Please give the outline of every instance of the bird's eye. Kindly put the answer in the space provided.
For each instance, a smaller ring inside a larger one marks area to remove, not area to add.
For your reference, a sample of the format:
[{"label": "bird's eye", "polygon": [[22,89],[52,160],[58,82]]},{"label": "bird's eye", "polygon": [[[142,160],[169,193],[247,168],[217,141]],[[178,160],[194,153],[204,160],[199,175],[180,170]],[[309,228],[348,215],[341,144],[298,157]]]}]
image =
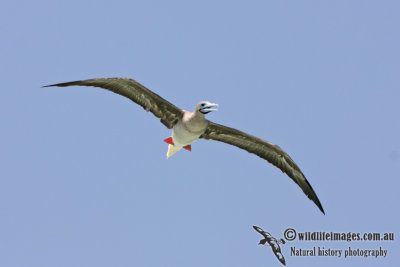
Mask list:
[{"label": "bird's eye", "polygon": [[201,103],[200,107],[201,105],[203,108],[206,104],[205,103]]}]

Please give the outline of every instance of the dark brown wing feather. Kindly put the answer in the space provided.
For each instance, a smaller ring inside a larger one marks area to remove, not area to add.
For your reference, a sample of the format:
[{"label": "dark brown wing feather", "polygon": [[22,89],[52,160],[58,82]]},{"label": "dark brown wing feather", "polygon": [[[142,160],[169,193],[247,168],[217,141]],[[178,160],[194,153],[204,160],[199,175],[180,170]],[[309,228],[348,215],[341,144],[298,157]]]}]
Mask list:
[{"label": "dark brown wing feather", "polygon": [[160,120],[167,128],[171,129],[183,115],[183,110],[177,107],[132,79],[116,78],[103,78],[99,79],[95,79],[76,81],[43,86],[45,87],[56,86],[60,87],[73,86],[90,86],[103,88],[126,97],[143,107],[147,111],[152,112],[156,117],[160,118]]},{"label": "dark brown wing feather", "polygon": [[269,142],[245,133],[235,129],[211,122],[210,121],[205,132],[200,138],[209,139],[223,142],[238,147],[256,155],[266,160],[280,169],[296,182],[307,196],[317,205],[321,212],[325,214],[321,204],[315,192],[299,168],[291,158],[278,146]]}]

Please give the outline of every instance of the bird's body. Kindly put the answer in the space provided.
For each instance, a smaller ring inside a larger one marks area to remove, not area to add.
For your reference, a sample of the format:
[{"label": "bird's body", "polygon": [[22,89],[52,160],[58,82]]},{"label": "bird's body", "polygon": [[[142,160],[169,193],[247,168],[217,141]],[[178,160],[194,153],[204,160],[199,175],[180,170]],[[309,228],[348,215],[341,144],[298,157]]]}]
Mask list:
[{"label": "bird's body", "polygon": [[181,149],[192,144],[194,142],[199,139],[199,138],[205,131],[209,122],[205,118],[204,114],[199,113],[195,111],[191,112],[187,111],[184,111],[183,117],[176,123],[172,129],[171,135],[173,144],[169,144],[168,148],[167,157],[168,158]]},{"label": "bird's body", "polygon": [[196,105],[196,108],[191,112],[187,111],[183,111],[183,115],[181,119],[179,119],[172,129],[171,138],[172,136],[172,143],[170,143],[168,148],[167,157],[168,158],[181,149],[184,148],[191,150],[190,145],[197,140],[204,134],[207,128],[208,124],[208,120],[205,119],[205,114],[200,111],[202,104],[206,108],[210,109],[215,110],[214,107],[219,106],[216,104],[214,104],[207,101],[202,101]]},{"label": "bird's body", "polygon": [[191,144],[200,138],[208,140],[215,140],[239,147],[264,159],[276,166],[284,172],[298,184],[306,195],[317,205],[320,210],[324,213],[322,206],[317,196],[309,183],[299,168],[291,158],[278,146],[269,142],[232,128],[211,122],[205,119],[205,115],[213,111],[216,111],[215,107],[219,105],[206,101],[200,101],[192,112],[186,111],[177,107],[132,79],[112,78],[106,78],[104,79],[95,79],[78,81],[49,85],[44,87],[57,86],[61,87],[78,85],[79,86],[91,86],[103,88],[126,97],[143,107],[147,111],[152,112],[168,128],[172,130],[171,136],[164,140],[169,144],[167,154],[167,158],[182,149],[191,150]]}]

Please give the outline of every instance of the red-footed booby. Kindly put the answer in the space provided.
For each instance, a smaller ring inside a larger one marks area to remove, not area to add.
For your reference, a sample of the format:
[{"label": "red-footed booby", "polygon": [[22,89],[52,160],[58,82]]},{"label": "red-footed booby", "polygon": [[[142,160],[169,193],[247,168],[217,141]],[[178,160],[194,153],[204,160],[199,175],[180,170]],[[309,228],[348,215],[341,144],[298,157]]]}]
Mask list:
[{"label": "red-footed booby", "polygon": [[291,158],[279,146],[235,129],[218,124],[205,119],[205,115],[210,112],[215,111],[218,105],[207,101],[202,101],[197,104],[193,112],[183,110],[177,107],[142,85],[133,79],[115,78],[100,78],[62,83],[44,86],[44,87],[59,86],[57,87],[76,86],[90,86],[103,88],[126,97],[143,107],[147,111],[152,112],[168,129],[172,129],[172,135],[165,140],[169,145],[168,147],[167,158],[183,148],[191,151],[191,144],[199,138],[216,140],[238,147],[256,155],[266,160],[277,167],[291,178],[297,183],[306,195],[317,205],[321,212],[325,214],[322,206],[315,192],[299,168]]}]

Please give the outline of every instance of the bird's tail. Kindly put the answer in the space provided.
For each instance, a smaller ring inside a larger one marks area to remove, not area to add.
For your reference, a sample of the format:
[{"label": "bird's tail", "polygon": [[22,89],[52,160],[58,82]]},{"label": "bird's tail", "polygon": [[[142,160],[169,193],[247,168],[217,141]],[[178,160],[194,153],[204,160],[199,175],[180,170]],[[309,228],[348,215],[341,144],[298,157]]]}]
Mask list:
[{"label": "bird's tail", "polygon": [[180,150],[182,147],[177,146],[169,144],[168,147],[167,155],[167,159]]}]

